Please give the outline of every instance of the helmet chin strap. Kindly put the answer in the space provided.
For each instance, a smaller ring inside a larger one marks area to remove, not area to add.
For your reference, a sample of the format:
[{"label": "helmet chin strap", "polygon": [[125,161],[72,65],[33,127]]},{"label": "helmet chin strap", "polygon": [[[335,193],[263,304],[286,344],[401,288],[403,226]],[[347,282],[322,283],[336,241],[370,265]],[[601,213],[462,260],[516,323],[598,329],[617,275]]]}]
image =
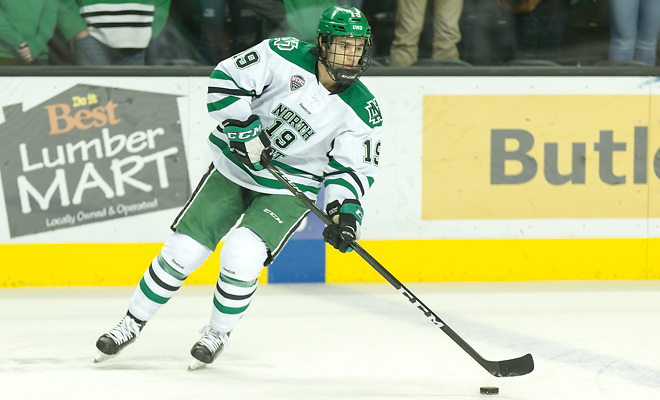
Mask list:
[{"label": "helmet chin strap", "polygon": [[342,85],[349,85],[355,82],[357,78],[358,72],[352,72],[347,70],[337,69],[330,67],[327,62],[327,59],[323,59],[322,62],[327,72],[331,79],[338,83]]}]

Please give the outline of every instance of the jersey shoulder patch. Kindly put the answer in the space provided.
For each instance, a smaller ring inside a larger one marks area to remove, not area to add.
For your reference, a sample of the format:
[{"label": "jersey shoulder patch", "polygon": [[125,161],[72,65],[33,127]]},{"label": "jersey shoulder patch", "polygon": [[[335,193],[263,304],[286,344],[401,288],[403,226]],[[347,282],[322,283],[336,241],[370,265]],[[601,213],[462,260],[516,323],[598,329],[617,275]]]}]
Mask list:
[{"label": "jersey shoulder patch", "polygon": [[378,104],[374,96],[360,80],[353,84],[345,91],[339,94],[339,96],[347,105],[351,107],[356,114],[371,128],[382,125],[382,115]]},{"label": "jersey shoulder patch", "polygon": [[316,58],[312,55],[313,45],[293,37],[282,37],[282,38],[269,39],[269,46],[273,51],[288,61],[302,68],[311,73],[315,73]]}]

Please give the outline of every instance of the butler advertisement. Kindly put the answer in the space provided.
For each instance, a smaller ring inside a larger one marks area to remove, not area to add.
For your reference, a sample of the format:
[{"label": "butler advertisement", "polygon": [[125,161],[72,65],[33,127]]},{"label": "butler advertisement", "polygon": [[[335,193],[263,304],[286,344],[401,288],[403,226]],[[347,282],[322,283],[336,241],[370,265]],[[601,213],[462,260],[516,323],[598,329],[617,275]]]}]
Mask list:
[{"label": "butler advertisement", "polygon": [[176,95],[79,84],[49,98],[39,104],[26,108],[24,104],[12,104],[3,106],[4,122],[0,123],[0,167],[10,238],[131,216],[182,206],[190,194],[188,172]]},{"label": "butler advertisement", "polygon": [[[593,94],[533,95],[489,95],[425,96],[424,157],[424,219],[599,218],[647,218],[650,212],[649,203],[655,196],[649,189],[655,186],[660,176],[660,143],[657,138],[660,116],[657,108],[650,107],[650,95],[597,95]],[[465,124],[470,115],[480,115],[469,124]],[[441,118],[437,112],[443,104],[445,108]]]}]

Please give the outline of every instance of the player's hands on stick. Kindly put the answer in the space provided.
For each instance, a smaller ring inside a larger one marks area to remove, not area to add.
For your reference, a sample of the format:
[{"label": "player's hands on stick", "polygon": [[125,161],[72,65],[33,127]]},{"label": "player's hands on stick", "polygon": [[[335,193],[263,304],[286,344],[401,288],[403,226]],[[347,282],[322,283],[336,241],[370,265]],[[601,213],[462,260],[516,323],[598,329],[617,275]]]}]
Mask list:
[{"label": "player's hands on stick", "polygon": [[253,170],[262,170],[266,167],[261,162],[262,152],[266,157],[270,157],[270,150],[269,152],[270,142],[266,133],[263,129],[259,117],[253,114],[244,121],[233,119],[228,119],[222,122],[224,132],[227,136],[230,142],[230,151],[235,158]]},{"label": "player's hands on stick", "polygon": [[336,200],[328,204],[325,211],[333,222],[325,227],[323,233],[324,240],[342,253],[349,252],[353,250],[350,244],[358,239],[359,228],[363,217],[363,210],[358,200],[350,199],[345,199],[341,205]]}]

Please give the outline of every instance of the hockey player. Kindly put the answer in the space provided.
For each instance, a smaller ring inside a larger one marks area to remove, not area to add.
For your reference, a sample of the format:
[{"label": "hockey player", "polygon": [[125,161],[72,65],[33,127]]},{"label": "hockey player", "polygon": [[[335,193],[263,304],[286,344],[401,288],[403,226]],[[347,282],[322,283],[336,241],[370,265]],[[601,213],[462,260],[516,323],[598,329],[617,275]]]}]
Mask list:
[{"label": "hockey player", "polygon": [[170,299],[188,276],[210,256],[222,238],[229,232],[221,251],[219,279],[215,288],[209,325],[201,330],[202,336],[191,348],[192,359],[190,370],[213,362],[228,343],[229,335],[245,312],[255,292],[260,271],[274,259],[307,214],[309,210],[265,169],[261,158],[277,167],[309,197],[315,199],[323,185],[325,189],[324,207],[335,223],[323,230],[323,239],[342,252],[350,251],[350,243],[358,238],[363,212],[360,202],[376,177],[380,148],[382,119],[378,105],[372,94],[358,79],[368,67],[371,42],[371,30],[363,13],[359,9],[334,6],[324,11],[319,22],[317,43],[313,45],[294,38],[270,39],[219,63],[210,76],[207,107],[210,115],[220,123],[210,134],[209,140],[214,156],[211,166],[172,225],[173,233],[146,271],[130,301],[127,313],[117,325],[98,339],[96,345],[100,352],[95,361],[101,361],[116,354],[138,337],[142,329],[160,307]]}]

